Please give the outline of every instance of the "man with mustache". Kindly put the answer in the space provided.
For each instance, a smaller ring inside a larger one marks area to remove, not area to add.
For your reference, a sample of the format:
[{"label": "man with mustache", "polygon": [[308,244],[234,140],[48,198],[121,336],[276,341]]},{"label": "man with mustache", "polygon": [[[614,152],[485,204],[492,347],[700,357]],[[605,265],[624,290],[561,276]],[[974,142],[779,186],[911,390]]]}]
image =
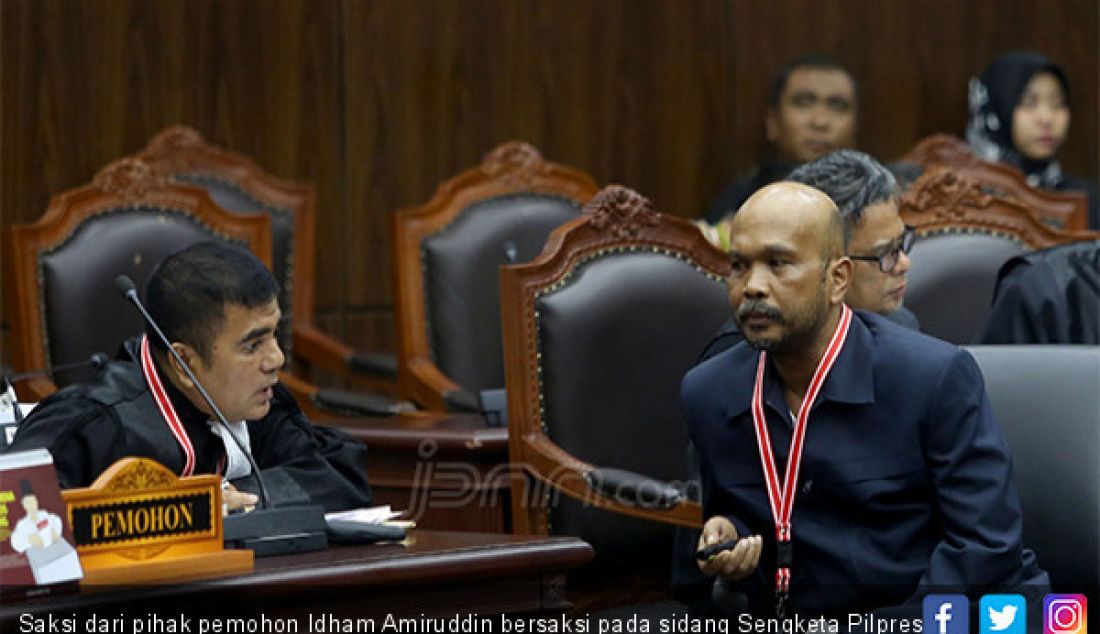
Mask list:
[{"label": "man with mustache", "polygon": [[682,408],[699,456],[705,524],[699,548],[739,537],[736,546],[698,564],[701,570],[746,593],[749,611],[757,615],[846,614],[918,602],[927,591],[1014,588],[1025,582],[1043,590],[1048,580],[1022,542],[1021,510],[1012,480],[1008,447],[999,430],[976,364],[966,351],[899,326],[873,312],[854,312],[843,302],[852,287],[855,263],[846,255],[844,223],[834,203],[823,192],[799,183],[779,182],[754,193],[733,220],[728,286],[731,305],[744,342],[691,369],[682,383]]},{"label": "man with mustache", "polygon": [[[145,289],[145,304],[171,343],[207,391],[264,474],[264,478],[274,502],[309,501],[331,511],[370,505],[371,498],[364,467],[365,446],[336,430],[312,426],[277,377],[285,361],[276,336],[281,314],[274,277],[252,253],[219,243],[207,242],[190,246],[167,257],[151,274]],[[153,458],[179,475],[220,474],[226,479],[223,498],[230,511],[256,504],[254,475],[246,456],[220,425],[195,385],[148,325],[145,336],[126,343],[121,354],[91,382],[68,386],[41,402],[19,428],[10,451],[44,447],[52,453],[62,488],[86,487],[117,460],[129,456]]]},{"label": "man with mustache", "polygon": [[[796,168],[786,180],[814,187],[829,196],[839,209],[848,239],[848,255],[853,261],[852,281],[844,301],[853,309],[879,313],[908,328],[919,330],[919,323],[915,315],[902,305],[906,286],[905,278],[910,266],[908,255],[915,235],[902,221],[898,209],[898,186],[894,175],[883,165],[867,154],[854,150],[839,150]],[[699,359],[704,360],[740,342],[742,337],[735,320],[731,319],[718,332]]]}]

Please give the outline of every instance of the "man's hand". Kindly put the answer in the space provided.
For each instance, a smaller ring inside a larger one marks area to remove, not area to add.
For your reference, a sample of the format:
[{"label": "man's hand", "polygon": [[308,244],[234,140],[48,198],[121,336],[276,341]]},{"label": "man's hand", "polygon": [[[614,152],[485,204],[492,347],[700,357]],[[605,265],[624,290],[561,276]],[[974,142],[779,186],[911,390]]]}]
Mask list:
[{"label": "man's hand", "polygon": [[[731,581],[739,581],[750,575],[758,566],[762,543],[762,539],[758,534],[741,539],[733,549],[720,552],[708,560],[698,562],[701,571],[708,576],[718,576]],[[715,516],[706,522],[697,547],[700,549],[710,545],[737,538],[738,534],[735,527],[727,517]]]},{"label": "man's hand", "polygon": [[223,487],[222,493],[223,501],[227,508],[227,510],[231,512],[239,510],[250,510],[258,503],[258,498],[255,494],[239,491],[233,485],[226,483]]}]

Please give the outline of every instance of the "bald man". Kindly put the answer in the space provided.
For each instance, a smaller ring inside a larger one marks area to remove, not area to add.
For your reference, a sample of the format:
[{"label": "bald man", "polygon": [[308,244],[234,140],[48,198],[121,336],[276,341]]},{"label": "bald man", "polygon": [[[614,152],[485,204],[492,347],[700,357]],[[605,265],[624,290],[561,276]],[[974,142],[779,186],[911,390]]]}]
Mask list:
[{"label": "bald man", "polygon": [[968,352],[900,326],[876,313],[851,311],[843,302],[853,279],[853,262],[846,256],[843,223],[835,204],[823,193],[803,184],[782,182],[761,189],[748,200],[733,221],[728,288],[733,314],[745,341],[690,370],[682,384],[682,407],[700,458],[705,525],[699,547],[739,538],[737,545],[699,564],[703,572],[746,592],[752,614],[845,615],[906,603],[919,607],[921,597],[931,591],[1031,587],[1041,594],[1049,580],[1023,546],[1020,505],[1013,485],[1009,452],[985,393],[979,369]]}]

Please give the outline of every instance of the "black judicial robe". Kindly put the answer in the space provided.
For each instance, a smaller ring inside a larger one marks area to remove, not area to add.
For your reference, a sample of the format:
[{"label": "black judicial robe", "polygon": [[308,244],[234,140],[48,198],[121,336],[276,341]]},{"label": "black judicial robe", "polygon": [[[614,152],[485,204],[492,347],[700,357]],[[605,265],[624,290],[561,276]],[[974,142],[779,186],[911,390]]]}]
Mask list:
[{"label": "black judicial robe", "polygon": [[[177,474],[183,473],[185,455],[155,404],[142,373],[133,341],[127,343],[121,358],[110,362],[94,381],[66,387],[40,403],[19,428],[9,452],[44,447],[52,453],[62,488],[85,487],[116,461],[127,456],[153,458]],[[364,469],[366,447],[338,430],[311,425],[284,386],[276,384],[270,410],[262,419],[247,422],[252,453],[267,481],[293,480],[312,500],[329,512],[371,505],[371,494]],[[218,474],[225,461],[224,442],[209,429],[208,418],[166,379],[163,384],[191,440],[195,455],[194,474]],[[237,488],[256,492],[248,477]],[[279,495],[273,491],[274,503],[279,504]]]},{"label": "black judicial robe", "polygon": [[1000,270],[992,308],[981,339],[982,344],[1100,344],[1100,240],[1061,245],[1010,259]]}]

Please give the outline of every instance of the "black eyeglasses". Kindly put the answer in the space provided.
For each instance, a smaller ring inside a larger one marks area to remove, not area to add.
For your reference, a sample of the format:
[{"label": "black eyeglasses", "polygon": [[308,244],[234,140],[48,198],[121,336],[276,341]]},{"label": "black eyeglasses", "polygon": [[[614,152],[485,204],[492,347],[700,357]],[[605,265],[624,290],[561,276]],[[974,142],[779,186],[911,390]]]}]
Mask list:
[{"label": "black eyeglasses", "polygon": [[885,273],[892,272],[897,265],[900,258],[900,253],[909,253],[915,239],[915,232],[913,227],[906,225],[904,230],[900,237],[891,245],[877,255],[869,255],[863,256],[853,255],[849,255],[849,259],[864,261],[877,262],[881,271]]}]

